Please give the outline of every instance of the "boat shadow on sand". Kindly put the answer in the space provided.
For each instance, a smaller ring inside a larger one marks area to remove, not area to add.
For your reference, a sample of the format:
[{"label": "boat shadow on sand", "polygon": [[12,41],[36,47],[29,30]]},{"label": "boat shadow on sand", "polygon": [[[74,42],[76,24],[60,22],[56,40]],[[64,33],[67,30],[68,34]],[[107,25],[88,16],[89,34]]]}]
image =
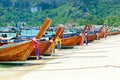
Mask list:
[{"label": "boat shadow on sand", "polygon": [[29,57],[27,61],[19,61],[9,62],[11,61],[6,62],[2,61],[4,62],[0,62],[0,68],[2,69],[3,68],[7,68],[5,69],[10,68],[23,67],[36,66],[40,66],[41,65],[42,66],[46,64],[58,64],[62,62],[48,62],[54,59],[59,59],[55,57],[53,57],[49,58],[51,57],[47,58],[40,58],[40,60],[36,60],[36,58],[35,57],[31,57],[30,59]]}]

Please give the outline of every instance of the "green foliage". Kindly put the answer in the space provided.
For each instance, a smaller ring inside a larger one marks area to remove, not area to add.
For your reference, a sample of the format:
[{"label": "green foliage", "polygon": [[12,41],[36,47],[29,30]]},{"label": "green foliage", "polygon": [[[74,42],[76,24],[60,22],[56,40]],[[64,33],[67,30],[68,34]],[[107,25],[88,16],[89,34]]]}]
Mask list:
[{"label": "green foliage", "polygon": [[[88,24],[103,25],[116,26],[120,26],[120,1],[118,0],[0,0],[0,26],[7,26],[8,24],[14,26],[19,22],[23,22],[27,23],[27,26],[40,26],[42,22],[43,22],[46,17],[48,17],[53,20],[51,26],[55,26],[59,24],[63,24],[70,23],[82,25]],[[33,12],[31,12],[31,8],[37,8],[37,11]]]}]

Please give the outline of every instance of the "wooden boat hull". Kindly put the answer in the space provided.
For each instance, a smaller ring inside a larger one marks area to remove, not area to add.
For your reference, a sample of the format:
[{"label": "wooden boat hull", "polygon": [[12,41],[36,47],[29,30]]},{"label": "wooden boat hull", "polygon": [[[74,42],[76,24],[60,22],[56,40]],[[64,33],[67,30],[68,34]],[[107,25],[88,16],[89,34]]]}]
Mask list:
[{"label": "wooden boat hull", "polygon": [[[50,53],[51,55],[51,50],[49,50],[50,47],[52,43],[49,41],[40,41],[39,44],[40,55],[44,55]],[[35,47],[31,53],[31,56],[36,56],[36,50]],[[45,51],[48,50],[47,52]]]},{"label": "wooden boat hull", "polygon": [[99,38],[103,38],[104,37],[104,33],[102,31],[99,35]]},{"label": "wooden boat hull", "polygon": [[79,36],[72,36],[74,37],[64,38],[62,40],[62,45],[65,46],[74,46],[80,41],[81,37]]},{"label": "wooden boat hull", "polygon": [[120,34],[120,30],[119,29],[118,34]]},{"label": "wooden boat hull", "polygon": [[1,47],[0,48],[0,61],[25,61],[29,56],[33,49],[33,45],[31,41],[30,41],[25,42],[27,41],[20,43],[16,44],[12,44],[14,46],[11,46],[11,44],[6,45],[5,45]]},{"label": "wooden boat hull", "polygon": [[91,35],[89,35],[88,38],[88,42],[89,42],[93,41],[97,39],[97,35],[95,34]]},{"label": "wooden boat hull", "polygon": [[120,34],[120,31],[116,31],[118,32],[111,32],[111,35],[115,35]]}]

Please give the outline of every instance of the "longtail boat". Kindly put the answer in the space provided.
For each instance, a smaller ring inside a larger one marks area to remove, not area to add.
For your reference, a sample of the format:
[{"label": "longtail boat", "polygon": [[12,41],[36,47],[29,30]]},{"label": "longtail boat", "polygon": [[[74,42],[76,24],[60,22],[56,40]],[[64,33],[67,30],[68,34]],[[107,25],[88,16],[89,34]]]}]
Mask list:
[{"label": "longtail boat", "polygon": [[[86,29],[82,32],[84,38],[85,37],[84,40],[85,41],[88,38],[88,42],[91,42],[91,41],[97,40],[97,39],[100,39],[100,35],[101,35],[102,29],[103,27],[100,27],[99,30],[96,31],[93,29],[92,25],[90,25],[89,27],[88,26],[86,26]],[[83,32],[85,32],[83,33]],[[87,30],[87,31],[86,31]],[[85,36],[86,36],[86,37]],[[81,39],[82,40],[82,39]]]},{"label": "longtail boat", "polygon": [[[59,27],[58,30],[53,38],[52,37],[53,42],[50,42],[50,40],[46,41],[38,41],[40,53],[40,55],[45,55],[53,53],[51,51],[52,43],[53,45],[57,37],[59,37],[64,30],[64,27]],[[34,48],[35,49],[31,52],[31,56],[36,56],[36,49]]]},{"label": "longtail boat", "polygon": [[[1,46],[0,47],[0,61],[25,61],[29,56],[32,51],[33,51],[34,47],[31,40],[27,40],[29,41],[18,42],[20,43],[9,44]],[[51,21],[50,19],[46,18],[46,21],[45,19],[44,23],[36,37],[38,39],[39,38],[40,39],[48,27]]]},{"label": "longtail boat", "polygon": [[12,43],[13,42],[10,42],[8,41],[12,38],[5,37],[7,38],[1,37],[0,38],[0,46]]},{"label": "longtail boat", "polygon": [[[82,36],[76,35],[77,36],[73,36],[66,38],[62,38],[62,45],[65,46],[74,46],[80,43],[80,42],[82,38]],[[84,33],[87,28],[87,25],[86,25],[83,30],[82,33]]]},{"label": "longtail boat", "polygon": [[120,26],[118,29],[118,34],[120,34]]},{"label": "longtail boat", "polygon": [[88,42],[93,41],[96,39],[96,34],[93,33],[95,32],[91,31],[94,32],[91,34],[90,35],[90,31],[93,30],[93,27],[91,24],[90,27],[86,27],[88,28],[88,30],[86,34],[88,35]]},{"label": "longtail boat", "polygon": [[88,35],[88,42],[93,41],[98,39],[99,41],[101,33],[103,26],[102,28],[101,26],[97,32],[90,35]]},{"label": "longtail boat", "polygon": [[100,38],[104,38],[102,37],[106,38],[107,37],[108,27],[107,25],[104,29],[105,30],[102,30],[99,36]]},{"label": "longtail boat", "polygon": [[88,38],[88,42],[90,42],[96,40],[97,36],[96,34],[91,34],[93,35],[89,35]]},{"label": "longtail boat", "polygon": [[80,36],[71,36],[73,37],[63,38],[62,39],[62,45],[65,46],[75,46],[78,42],[80,38],[78,37]]},{"label": "longtail boat", "polygon": [[113,29],[113,31],[111,31],[111,35],[115,35],[120,34],[120,28],[119,28],[116,30]]},{"label": "longtail boat", "polygon": [[114,27],[111,27],[108,31],[107,36],[110,36]]},{"label": "longtail boat", "polygon": [[98,40],[101,38],[103,26],[102,28],[102,25],[96,34],[96,40],[98,37]]},{"label": "longtail boat", "polygon": [[88,41],[94,41],[95,39],[99,39],[105,37],[106,37],[111,34],[111,32],[113,28],[112,26],[111,28],[108,32],[108,27],[107,25],[103,31],[102,32],[103,27],[100,27],[100,28],[96,34],[90,35],[89,34]]}]

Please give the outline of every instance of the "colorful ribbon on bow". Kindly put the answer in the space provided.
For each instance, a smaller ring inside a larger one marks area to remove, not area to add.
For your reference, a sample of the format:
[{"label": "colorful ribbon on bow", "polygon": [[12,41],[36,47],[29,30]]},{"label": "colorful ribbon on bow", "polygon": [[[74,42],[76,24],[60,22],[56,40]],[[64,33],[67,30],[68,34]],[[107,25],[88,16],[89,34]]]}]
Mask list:
[{"label": "colorful ribbon on bow", "polygon": [[31,39],[32,43],[34,46],[36,50],[36,54],[37,60],[39,60],[40,54],[39,45],[36,41],[35,39],[31,38],[30,41]]}]

